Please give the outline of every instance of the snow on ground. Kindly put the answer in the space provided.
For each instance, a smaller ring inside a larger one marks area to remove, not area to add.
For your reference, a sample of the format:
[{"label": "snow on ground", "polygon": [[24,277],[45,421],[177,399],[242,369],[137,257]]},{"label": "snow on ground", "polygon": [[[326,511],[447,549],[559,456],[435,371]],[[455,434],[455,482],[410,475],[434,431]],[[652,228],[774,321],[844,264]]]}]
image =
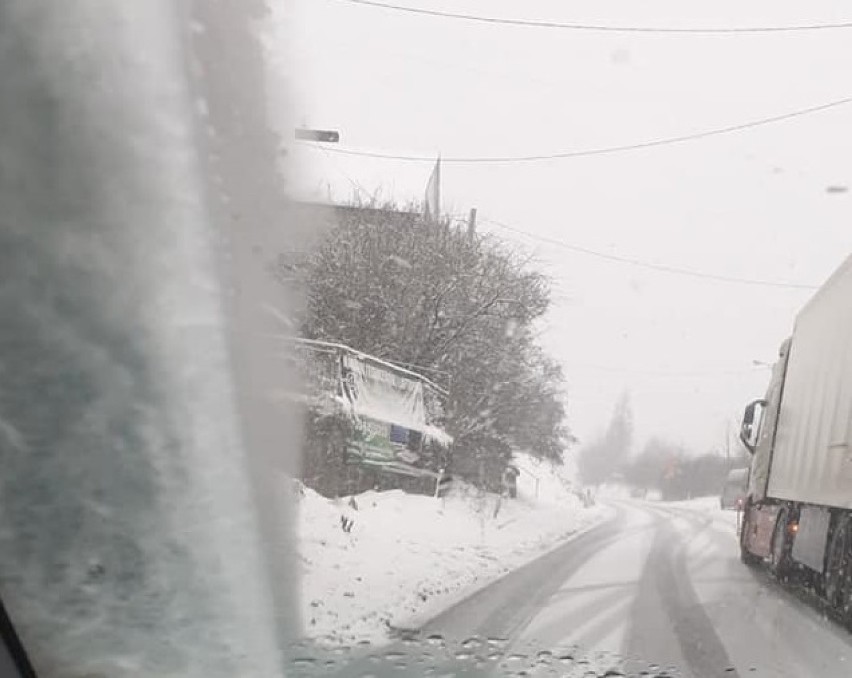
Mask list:
[{"label": "snow on ground", "polygon": [[636,500],[701,514],[712,518],[714,522],[718,522],[738,528],[738,515],[736,510],[720,508],[720,495],[714,495],[685,500],[670,501],[662,499],[660,492],[656,490],[648,490],[641,497],[636,495],[633,489],[622,484],[602,485],[598,490],[596,495],[599,500]]},{"label": "snow on ground", "polygon": [[[302,571],[302,610],[305,635],[324,643],[338,645],[365,640],[381,642],[395,629],[415,626],[512,569],[522,565],[609,516],[611,510],[603,506],[584,508],[564,470],[524,457],[517,460],[521,469],[518,499],[499,499],[496,495],[480,493],[468,485],[458,484],[446,499],[406,494],[401,491],[368,492],[355,496],[351,507],[348,499],[329,500],[304,487],[301,491],[298,533]],[[342,530],[342,516],[354,521],[350,532]]]},{"label": "snow on ground", "polygon": [[734,510],[720,508],[720,499],[718,495],[713,496],[703,497],[689,500],[666,502],[666,505],[687,510],[709,516],[716,522],[720,522],[732,526],[736,529],[738,526],[738,512]]}]

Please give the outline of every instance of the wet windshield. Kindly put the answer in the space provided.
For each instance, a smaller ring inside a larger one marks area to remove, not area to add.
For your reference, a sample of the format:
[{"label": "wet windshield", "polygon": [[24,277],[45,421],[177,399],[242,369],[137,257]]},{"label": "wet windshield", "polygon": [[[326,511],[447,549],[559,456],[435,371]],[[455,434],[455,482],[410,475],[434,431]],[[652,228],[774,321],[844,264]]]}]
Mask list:
[{"label": "wet windshield", "polygon": [[850,203],[852,93],[846,90],[852,16],[842,3],[767,2],[690,7],[675,3],[448,2],[364,0],[154,0],[118,3],[0,0],[0,669],[41,676],[514,675],[845,676],[852,657],[852,347]]}]

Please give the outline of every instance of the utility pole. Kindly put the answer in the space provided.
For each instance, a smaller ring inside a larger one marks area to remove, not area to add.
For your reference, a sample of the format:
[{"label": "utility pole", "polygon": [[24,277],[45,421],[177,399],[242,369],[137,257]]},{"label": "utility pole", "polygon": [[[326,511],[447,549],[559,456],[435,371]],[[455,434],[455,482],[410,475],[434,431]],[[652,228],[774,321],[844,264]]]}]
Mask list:
[{"label": "utility pole", "polygon": [[731,466],[731,428],[730,421],[727,421],[725,427],[724,451],[726,464],[726,470],[730,472]]},{"label": "utility pole", "polygon": [[470,208],[467,230],[468,237],[472,240],[475,235],[476,222],[477,212],[477,208]]}]

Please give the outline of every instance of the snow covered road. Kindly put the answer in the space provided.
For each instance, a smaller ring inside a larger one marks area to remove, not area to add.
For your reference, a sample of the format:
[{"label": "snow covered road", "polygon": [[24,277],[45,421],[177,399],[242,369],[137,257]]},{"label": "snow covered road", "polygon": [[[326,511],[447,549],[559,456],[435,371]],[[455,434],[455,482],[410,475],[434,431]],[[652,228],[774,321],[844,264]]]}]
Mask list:
[{"label": "snow covered road", "polygon": [[668,675],[696,676],[845,677],[852,671],[852,635],[821,614],[818,604],[781,587],[761,569],[752,570],[739,563],[733,512],[721,512],[716,499],[677,503],[617,501],[617,517],[504,578],[433,620],[423,632],[456,639],[473,636],[506,638],[517,651],[563,651],[567,648],[598,656],[600,665],[629,673],[638,672],[652,663],[669,670]]}]

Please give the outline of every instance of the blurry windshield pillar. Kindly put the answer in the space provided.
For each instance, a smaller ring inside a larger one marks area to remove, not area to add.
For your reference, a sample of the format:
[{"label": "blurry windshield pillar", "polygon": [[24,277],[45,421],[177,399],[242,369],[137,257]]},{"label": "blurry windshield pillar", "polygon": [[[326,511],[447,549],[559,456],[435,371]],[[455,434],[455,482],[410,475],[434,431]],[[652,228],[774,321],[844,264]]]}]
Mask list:
[{"label": "blurry windshield pillar", "polygon": [[[169,0],[105,3],[94,0],[0,0],[0,594],[40,676],[282,676],[282,647],[296,629],[287,478],[297,456],[298,424],[264,400],[271,386],[286,389],[286,372],[262,373],[269,346],[261,341],[267,302],[284,318],[294,301],[282,286],[273,300],[252,260],[283,201],[273,178],[261,114],[263,92],[254,2],[175,3]],[[213,46],[222,51],[214,64]]]}]

